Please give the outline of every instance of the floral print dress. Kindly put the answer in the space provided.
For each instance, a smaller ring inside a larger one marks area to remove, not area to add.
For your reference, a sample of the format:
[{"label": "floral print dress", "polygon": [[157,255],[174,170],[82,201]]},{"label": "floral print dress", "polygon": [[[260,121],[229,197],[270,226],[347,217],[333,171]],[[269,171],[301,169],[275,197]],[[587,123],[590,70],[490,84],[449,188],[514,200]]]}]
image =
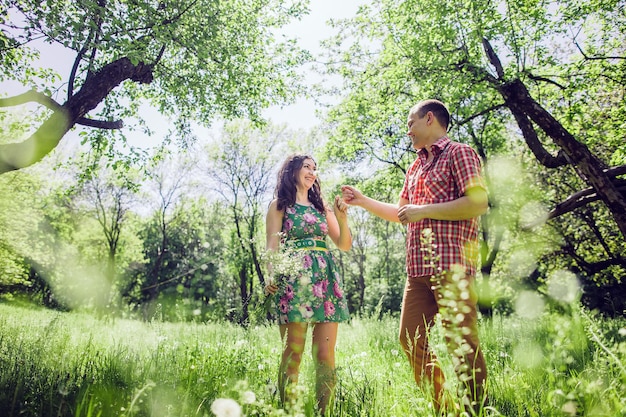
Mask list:
[{"label": "floral print dress", "polygon": [[[300,258],[302,265],[302,271],[298,274],[279,277],[277,282],[279,289],[274,297],[280,325],[295,322],[344,322],[350,319],[347,303],[342,286],[342,279],[339,273],[334,255],[329,250],[301,249],[291,249],[293,256]],[[289,251],[290,242],[303,239],[312,239],[325,240],[328,233],[328,227],[325,215],[319,212],[313,205],[308,206],[297,204],[286,208],[282,228],[282,239],[281,243],[284,250]]]}]

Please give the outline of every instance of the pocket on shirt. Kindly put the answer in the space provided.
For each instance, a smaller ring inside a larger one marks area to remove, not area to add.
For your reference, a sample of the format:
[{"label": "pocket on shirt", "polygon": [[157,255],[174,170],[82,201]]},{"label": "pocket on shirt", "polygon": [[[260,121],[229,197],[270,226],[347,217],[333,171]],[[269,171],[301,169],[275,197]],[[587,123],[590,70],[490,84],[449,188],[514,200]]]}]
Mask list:
[{"label": "pocket on shirt", "polygon": [[426,192],[431,200],[432,203],[444,201],[448,201],[450,193],[454,190],[451,190],[450,178],[451,174],[448,172],[429,172],[427,176],[424,179],[424,184]]}]

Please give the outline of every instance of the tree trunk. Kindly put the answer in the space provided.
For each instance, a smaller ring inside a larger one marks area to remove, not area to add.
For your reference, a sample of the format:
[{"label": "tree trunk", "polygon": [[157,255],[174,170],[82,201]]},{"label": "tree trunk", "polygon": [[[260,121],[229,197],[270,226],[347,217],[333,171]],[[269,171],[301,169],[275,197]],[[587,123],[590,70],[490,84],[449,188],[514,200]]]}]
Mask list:
[{"label": "tree trunk", "polygon": [[490,43],[487,39],[483,39],[483,45],[486,55],[496,71],[498,79],[470,65],[465,66],[469,71],[481,73],[483,77],[487,78],[503,97],[506,105],[514,115],[529,147],[539,161],[550,167],[562,165],[563,159],[561,153],[555,158],[547,157],[534,129],[527,118],[531,120],[551,138],[560,148],[569,164],[574,166],[578,175],[594,189],[597,195],[604,203],[611,213],[622,235],[626,238],[626,196],[620,190],[618,186],[607,172],[606,167],[588,148],[585,144],[581,143],[556,120],[552,115],[533,99],[530,93],[521,80],[504,81],[505,73],[501,63]]},{"label": "tree trunk", "polygon": [[249,324],[249,306],[250,296],[247,291],[248,277],[247,266],[244,261],[240,266],[239,275],[240,297],[241,295],[242,308],[241,315],[239,319],[239,324],[245,327]]},{"label": "tree trunk", "polygon": [[626,197],[620,191],[605,170],[606,166],[594,155],[590,151],[586,145],[578,141],[547,111],[533,99],[524,84],[518,79],[500,86],[499,90],[504,98],[507,105],[513,113],[522,113],[526,115],[545,132],[549,135],[564,152],[570,162],[576,169],[579,176],[591,186],[610,211],[622,234],[626,239]]},{"label": "tree trunk", "polygon": [[356,282],[359,299],[359,311],[362,311],[365,303],[364,294],[366,285],[365,284],[365,264],[366,256],[363,250],[360,254],[359,252],[356,257],[358,266],[358,273],[356,277]]}]

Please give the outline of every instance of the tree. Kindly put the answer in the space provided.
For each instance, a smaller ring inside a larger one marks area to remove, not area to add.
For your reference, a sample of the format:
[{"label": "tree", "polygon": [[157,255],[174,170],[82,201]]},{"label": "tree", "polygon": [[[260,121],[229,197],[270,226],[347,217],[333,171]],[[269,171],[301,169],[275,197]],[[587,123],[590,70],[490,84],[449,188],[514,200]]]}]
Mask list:
[{"label": "tree", "polygon": [[[149,198],[154,204],[149,225],[144,232],[144,250],[148,263],[144,278],[140,282],[141,286],[141,294],[138,301],[142,304],[145,318],[151,317],[154,313],[155,303],[162,289],[176,284],[171,275],[179,273],[176,263],[171,257],[177,257],[178,251],[172,252],[171,243],[172,234],[171,227],[178,220],[177,216],[185,215],[185,211],[178,208],[184,199],[184,195],[192,189],[191,174],[197,162],[185,153],[173,154],[166,149],[161,148],[152,159],[152,164],[145,169],[146,174],[149,179],[146,188]],[[135,281],[131,282],[131,286],[136,285]]]},{"label": "tree", "polygon": [[243,324],[247,323],[249,313],[248,308],[253,295],[254,274],[258,277],[260,284],[264,287],[265,281],[258,239],[264,219],[265,206],[261,203],[268,200],[268,191],[271,183],[270,179],[277,164],[279,143],[288,141],[290,133],[283,127],[269,125],[261,129],[254,129],[250,122],[240,121],[226,125],[220,139],[215,143],[208,146],[206,150],[209,159],[205,176],[229,208],[234,226],[234,232],[231,258],[239,286],[242,309],[239,322]]},{"label": "tree", "polygon": [[102,307],[108,303],[111,287],[100,267],[106,259],[105,241],[94,215],[78,209],[79,202],[75,193],[68,192],[68,187],[75,185],[69,176],[62,185],[56,171],[54,176],[47,172],[45,177],[37,168],[24,171],[12,172],[2,176],[3,214],[0,218],[3,232],[0,237],[0,249],[3,253],[2,271],[4,290],[19,296],[27,295],[33,301],[36,295],[42,304],[52,308],[93,307]]},{"label": "tree", "polygon": [[[229,117],[247,117],[258,122],[262,108],[290,100],[297,86],[294,68],[304,56],[292,41],[277,42],[272,31],[307,12],[305,1],[253,0],[217,3],[210,0],[132,1],[9,0],[3,8],[0,37],[0,54],[4,64],[0,70],[0,80],[17,80],[31,90],[14,97],[0,98],[0,108],[34,102],[42,107],[45,119],[26,139],[0,144],[0,173],[27,167],[37,162],[55,148],[66,133],[77,125],[101,129],[120,129],[124,124],[118,118],[136,115],[139,104],[146,101],[164,115],[174,118],[179,139],[190,136],[192,122],[208,125],[217,113]],[[73,65],[60,84],[51,83],[52,76],[47,68],[39,71],[30,68],[24,61],[37,55],[30,46],[37,41],[61,46],[74,55]],[[91,113],[99,107],[106,120],[95,119]],[[36,87],[43,79],[43,91]],[[94,147],[99,136],[94,135]]]},{"label": "tree", "polygon": [[[187,197],[183,196],[169,214],[167,225],[167,249],[161,250],[163,238],[158,211],[145,221],[139,233],[143,240],[145,261],[134,265],[127,272],[123,295],[132,307],[140,307],[145,319],[160,318],[171,320],[186,320],[196,318],[223,318],[233,298],[232,288],[222,279],[226,229],[224,208],[221,204],[208,202],[205,198],[194,196]],[[158,276],[153,275],[158,261]]]},{"label": "tree", "polygon": [[[352,207],[349,211],[350,228],[352,235],[352,247],[349,252],[339,252],[341,272],[344,277],[348,302],[351,311],[357,311],[361,314],[378,314],[399,311],[404,287],[405,266],[404,229],[397,223],[392,223],[370,215],[364,210]],[[368,173],[362,178],[352,178],[349,183],[360,182],[362,190],[365,194],[381,201],[392,201],[398,196],[401,179],[393,175],[395,168],[389,167],[372,174]]]},{"label": "tree", "polygon": [[[553,2],[535,1],[455,1],[434,3],[425,1],[380,0],[361,8],[359,16],[351,22],[340,23],[344,33],[328,43],[331,57],[337,57],[328,70],[345,75],[346,99],[328,114],[335,125],[331,152],[345,159],[360,154],[375,155],[364,145],[373,143],[400,144],[407,110],[422,98],[438,98],[448,104],[454,114],[451,136],[474,145],[489,166],[490,158],[519,149],[518,145],[522,140],[534,161],[522,156],[525,162],[542,170],[544,179],[551,170],[566,183],[579,187],[566,195],[544,192],[544,203],[553,204],[547,215],[549,226],[559,224],[558,216],[576,216],[584,206],[596,200],[602,203],[597,209],[608,213],[613,223],[599,222],[587,216],[588,235],[601,237],[609,249],[598,253],[579,253],[578,260],[571,258],[582,274],[593,269],[577,261],[583,258],[598,268],[626,268],[626,260],[623,255],[626,232],[626,193],[622,176],[626,171],[625,156],[623,116],[626,112],[624,65],[625,51],[623,3],[617,0],[604,2],[577,0]],[[359,41],[347,47],[342,42],[350,36]],[[349,53],[350,60],[342,60],[340,52]],[[484,260],[493,258],[486,250]],[[502,238],[491,236],[490,241],[495,242]]]},{"label": "tree", "polygon": [[[138,186],[134,177],[138,171],[120,167],[107,167],[101,160],[94,163],[96,169],[87,169],[86,179],[84,173],[79,169],[76,189],[77,197],[77,204],[87,216],[93,215],[101,229],[106,246],[106,258],[104,262],[104,273],[110,292],[102,295],[101,305],[110,309],[115,296],[117,281],[117,259],[123,229],[128,219],[132,206],[137,203],[137,196]],[[89,159],[83,156],[85,160]]]},{"label": "tree", "polygon": [[[5,175],[0,180],[0,192],[3,197],[0,202],[0,294],[9,294],[30,293],[38,287],[36,280],[37,276],[29,274],[31,269],[27,259],[29,242],[33,241],[31,237],[36,228],[31,225],[39,224],[42,214],[40,209],[28,203],[40,190],[42,186],[37,176],[26,175]],[[39,257],[33,254],[35,248],[31,248],[30,256]],[[46,282],[41,280],[42,284]]]},{"label": "tree", "polygon": [[[405,229],[398,224],[391,223],[374,216],[368,216],[367,227],[369,234],[368,242],[370,249],[368,266],[369,272],[367,303],[370,308],[381,309],[373,313],[399,312],[404,291],[405,277]],[[390,171],[399,171],[395,168],[381,170],[364,184],[364,193],[382,201],[394,201],[399,194],[399,188],[402,182],[394,177]]]}]

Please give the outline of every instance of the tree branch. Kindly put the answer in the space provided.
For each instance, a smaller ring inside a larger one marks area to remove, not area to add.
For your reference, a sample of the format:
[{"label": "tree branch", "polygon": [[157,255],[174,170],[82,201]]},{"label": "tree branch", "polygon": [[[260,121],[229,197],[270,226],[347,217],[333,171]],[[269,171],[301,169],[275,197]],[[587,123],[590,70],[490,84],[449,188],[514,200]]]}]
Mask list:
[{"label": "tree branch", "polygon": [[40,93],[35,90],[31,90],[15,96],[4,98],[0,98],[0,107],[10,107],[22,105],[27,103],[32,102],[38,103],[54,111],[60,110],[63,107],[53,99],[49,97],[42,93]]},{"label": "tree branch", "polygon": [[76,123],[77,124],[89,127],[110,130],[120,129],[123,128],[124,124],[122,120],[108,121],[90,119],[90,118],[83,117],[77,120]]},{"label": "tree branch", "polygon": [[[519,78],[508,81],[500,78],[493,85],[503,97],[507,105],[518,121],[531,120],[550,137],[563,152],[569,161],[575,168],[579,176],[591,185],[599,197],[610,211],[622,235],[626,238],[626,196],[608,176],[605,171],[606,166],[597,156],[593,154],[585,144],[579,141],[549,112],[538,103],[531,95],[524,83]],[[497,69],[502,67],[501,63],[491,48],[488,40],[484,38],[483,42],[485,52],[493,66]]]},{"label": "tree branch", "polygon": [[485,37],[482,40],[483,47],[488,58],[491,63],[495,69],[499,79],[504,79],[504,70],[500,60],[494,50],[489,41]]},{"label": "tree branch", "polygon": [[[548,220],[559,217],[576,209],[584,206],[592,202],[600,200],[601,198],[592,187],[589,187],[570,195],[563,201],[557,204],[548,214],[547,218],[538,220],[523,228],[526,229],[530,229]],[[617,190],[626,196],[626,180],[617,179],[616,177],[622,175],[626,175],[626,165],[623,165],[611,168],[604,171],[608,177],[612,178]]]},{"label": "tree branch", "polygon": [[466,118],[457,122],[456,125],[461,126],[475,119],[484,115],[488,115],[493,112],[506,107],[504,104],[497,104],[499,105],[492,106],[485,109],[477,113],[473,114]]},{"label": "tree branch", "polygon": [[587,55],[579,44],[578,41],[574,41],[574,44],[576,47],[586,60],[621,60],[626,59],[626,56],[594,56],[592,57]]},{"label": "tree branch", "polygon": [[535,81],[541,81],[555,86],[562,90],[563,90],[567,89],[562,85],[560,84],[555,81],[545,77],[539,76],[537,76],[528,71],[523,71],[529,78]]},{"label": "tree branch", "polygon": [[[30,90],[22,94],[16,96],[5,98],[0,98],[0,107],[11,107],[33,102],[43,105],[53,111],[59,111],[63,109],[63,106],[58,103],[53,99],[40,92],[34,90]],[[122,120],[110,121],[97,120],[84,117],[80,117],[76,122],[78,124],[91,127],[105,129],[120,129],[124,126]]]},{"label": "tree branch", "polygon": [[[0,100],[0,106],[15,105],[33,101],[40,103],[53,110],[53,114],[27,139],[21,142],[0,145],[0,174],[6,172],[23,168],[31,165],[39,161],[56,147],[62,138],[76,123],[82,122],[99,125],[99,122],[91,121],[84,119],[85,115],[98,106],[108,95],[115,88],[123,81],[130,80],[140,83],[150,83],[153,78],[153,66],[143,63],[133,64],[129,58],[123,57],[106,65],[86,79],[80,90],[61,106],[52,99],[34,91],[30,91],[15,97]],[[110,128],[117,122],[102,122],[102,126]]]},{"label": "tree branch", "polygon": [[559,150],[556,156],[554,156],[547,151],[541,142],[531,122],[526,115],[521,112],[511,109],[511,111],[521,130],[524,138],[529,148],[537,160],[544,166],[548,168],[555,168],[566,165],[569,163],[562,149]]}]

